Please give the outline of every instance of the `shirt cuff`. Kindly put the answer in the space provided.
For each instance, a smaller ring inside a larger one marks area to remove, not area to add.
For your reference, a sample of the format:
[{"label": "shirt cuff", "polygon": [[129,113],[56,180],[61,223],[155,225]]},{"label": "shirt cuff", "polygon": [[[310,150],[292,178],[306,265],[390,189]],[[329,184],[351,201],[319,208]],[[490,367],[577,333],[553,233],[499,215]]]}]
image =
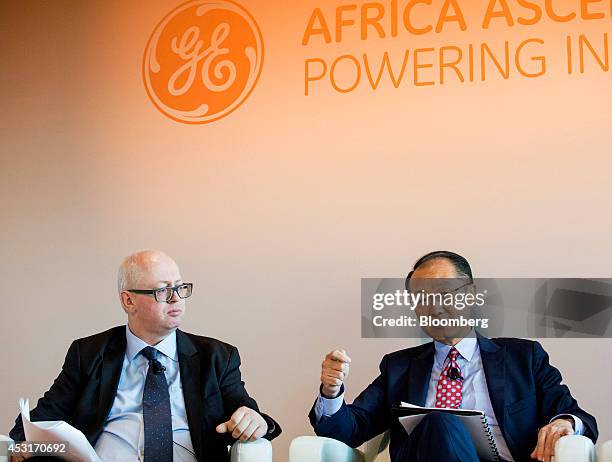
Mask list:
[{"label": "shirt cuff", "polygon": [[268,416],[266,415],[262,415],[262,416],[266,422],[268,427],[268,431],[267,431],[266,435],[270,435],[276,431],[276,425],[274,420]]},{"label": "shirt cuff", "polygon": [[344,400],[344,385],[342,385],[339,393],[337,397],[329,399],[330,398],[325,398],[320,392],[315,405],[314,410],[317,421],[318,424],[322,417],[330,417],[334,415],[341,407]]},{"label": "shirt cuff", "polygon": [[571,414],[559,414],[551,419],[549,423],[557,419],[565,417],[571,417],[574,421],[574,431],[576,435],[583,435],[584,433],[584,425],[581,419],[578,417]]}]

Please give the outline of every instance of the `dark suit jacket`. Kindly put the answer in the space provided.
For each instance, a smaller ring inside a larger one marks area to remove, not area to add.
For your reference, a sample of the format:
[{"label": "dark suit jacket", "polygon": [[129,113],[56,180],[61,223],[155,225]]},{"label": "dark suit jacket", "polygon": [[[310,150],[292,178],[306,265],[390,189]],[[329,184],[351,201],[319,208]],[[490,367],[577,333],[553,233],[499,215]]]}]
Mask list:
[{"label": "dark suit jacket", "polygon": [[[214,427],[228,419],[237,408],[244,406],[259,411],[256,402],[248,394],[241,379],[239,354],[235,347],[215,339],[191,334],[177,330],[176,334],[180,373],[190,434],[197,460],[229,461],[227,446],[235,441],[230,436],[217,434]],[[68,350],[62,371],[31,413],[31,421],[64,420],[83,432],[93,446],[101,434],[115,397],[126,348],[125,326],[118,326],[104,332],[74,341]],[[25,437],[20,415],[9,435],[16,441],[23,441]],[[281,433],[280,426],[269,416],[262,413],[272,431],[265,437],[271,440]]]},{"label": "dark suit jacket", "polygon": [[[548,355],[538,342],[507,338],[489,339],[479,336],[478,341],[492,407],[510,451],[516,462],[530,460],[529,455],[536,445],[538,430],[558,414],[572,414],[582,419],[585,427],[585,435],[595,442],[598,434],[595,418],[581,409],[567,387],[561,384],[562,377],[559,371],[549,364]],[[354,447],[387,430],[391,430],[390,452],[392,460],[396,460],[397,454],[408,437],[403,428],[391,414],[391,407],[403,401],[423,406],[426,399],[435,351],[434,342],[385,355],[380,365],[380,375],[349,406],[345,402],[336,414],[317,423],[313,408],[308,416],[317,435],[334,438]]]}]

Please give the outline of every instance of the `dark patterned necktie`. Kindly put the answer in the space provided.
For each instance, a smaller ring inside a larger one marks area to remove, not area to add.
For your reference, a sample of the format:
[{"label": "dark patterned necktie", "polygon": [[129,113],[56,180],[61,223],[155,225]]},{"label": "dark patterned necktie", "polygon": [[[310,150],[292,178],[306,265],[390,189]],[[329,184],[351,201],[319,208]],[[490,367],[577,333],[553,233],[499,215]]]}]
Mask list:
[{"label": "dark patterned necktie", "polygon": [[143,397],[144,443],[144,461],[149,462],[171,462],[173,458],[172,423],[170,400],[168,386],[164,372],[165,369],[156,358],[157,350],[149,346],[142,349],[141,353],[149,360],[149,366],[145,382]]}]

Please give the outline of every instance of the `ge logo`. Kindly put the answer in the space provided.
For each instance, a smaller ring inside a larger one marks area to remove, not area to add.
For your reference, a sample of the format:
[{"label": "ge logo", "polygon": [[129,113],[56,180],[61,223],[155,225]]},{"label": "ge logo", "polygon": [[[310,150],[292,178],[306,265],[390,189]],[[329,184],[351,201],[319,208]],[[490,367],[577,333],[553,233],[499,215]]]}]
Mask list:
[{"label": "ge logo", "polygon": [[143,58],[143,78],[149,98],[161,112],[179,122],[197,124],[212,122],[228,115],[240,106],[252,91],[260,75],[263,61],[263,43],[260,30],[251,15],[239,5],[229,0],[193,0],[179,6],[162,19],[149,38]]}]

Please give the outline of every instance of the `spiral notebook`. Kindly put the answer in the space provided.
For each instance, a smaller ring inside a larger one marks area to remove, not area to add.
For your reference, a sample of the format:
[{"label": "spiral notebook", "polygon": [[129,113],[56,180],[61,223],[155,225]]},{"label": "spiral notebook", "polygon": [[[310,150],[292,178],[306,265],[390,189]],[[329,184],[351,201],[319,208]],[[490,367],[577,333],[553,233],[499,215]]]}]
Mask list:
[{"label": "spiral notebook", "polygon": [[486,417],[483,411],[476,410],[441,408],[432,408],[417,406],[407,403],[402,402],[401,405],[392,407],[392,412],[399,420],[406,432],[410,435],[414,429],[420,422],[425,415],[431,412],[447,412],[457,416],[463,423],[470,434],[478,455],[481,460],[497,462],[501,461],[498,449]]}]

